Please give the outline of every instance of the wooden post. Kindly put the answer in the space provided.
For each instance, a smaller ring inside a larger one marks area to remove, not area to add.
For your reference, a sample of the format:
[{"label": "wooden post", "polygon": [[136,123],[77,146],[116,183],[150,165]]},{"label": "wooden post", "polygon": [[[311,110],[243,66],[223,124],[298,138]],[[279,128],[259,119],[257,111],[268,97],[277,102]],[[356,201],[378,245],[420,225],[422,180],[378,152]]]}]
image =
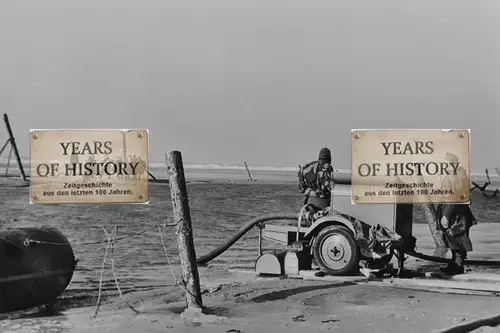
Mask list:
[{"label": "wooden post", "polygon": [[440,223],[437,218],[435,205],[431,204],[421,204],[420,206],[424,215],[426,219],[432,236],[436,246],[435,250],[434,255],[440,257],[444,257],[448,250],[447,245],[445,241],[444,236],[442,231],[438,229],[438,223]]},{"label": "wooden post", "polygon": [[149,171],[148,170],[148,174],[153,180],[157,180],[157,178]]},{"label": "wooden post", "polygon": [[[447,251],[447,245],[443,234],[438,225],[441,221],[438,221],[436,207],[431,202],[426,204],[421,204],[419,205],[421,208],[425,218],[426,219],[432,236],[436,246],[435,252],[434,254],[438,256],[443,256]],[[424,178],[421,176],[419,176],[419,180],[424,183]],[[427,197],[429,202],[431,201],[429,194]]]},{"label": "wooden post", "polygon": [[8,173],[10,165],[10,163],[12,155],[12,146],[11,144],[9,151],[9,152],[6,168],[5,173],[5,177],[8,177]]},{"label": "wooden post", "polygon": [[4,144],[0,150],[0,157],[10,142],[10,139],[7,139],[7,140]]},{"label": "wooden post", "polygon": [[19,153],[17,146],[9,120],[7,114],[4,113],[3,118],[4,116],[4,121],[7,129],[11,145],[13,148],[18,164],[21,174],[22,177],[24,181],[28,181],[24,171]]},{"label": "wooden post", "polygon": [[[395,222],[394,231],[403,238],[403,242],[402,247],[398,249],[398,276],[404,276],[406,272],[405,271],[405,260],[406,262],[405,253],[416,251],[415,250],[415,244],[412,242],[413,238],[413,204],[405,204],[397,203],[398,196],[396,199],[396,218]],[[410,249],[410,245],[412,246]]]},{"label": "wooden post", "polygon": [[252,181],[253,181],[252,177],[247,164],[248,163],[244,162],[245,167],[248,174],[249,180]]},{"label": "wooden post", "polygon": [[198,270],[196,260],[189,204],[182,157],[180,151],[171,151],[166,155],[167,165],[167,170],[171,192],[174,220],[176,224],[176,234],[177,236],[183,283],[185,287],[185,297],[188,309],[197,309],[201,310],[203,308]]}]

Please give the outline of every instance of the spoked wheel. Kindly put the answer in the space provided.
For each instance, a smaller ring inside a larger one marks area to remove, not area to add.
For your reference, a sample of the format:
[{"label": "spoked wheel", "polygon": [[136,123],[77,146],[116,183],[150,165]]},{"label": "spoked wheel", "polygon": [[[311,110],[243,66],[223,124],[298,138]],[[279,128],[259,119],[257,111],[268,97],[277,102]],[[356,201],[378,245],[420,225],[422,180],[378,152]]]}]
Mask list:
[{"label": "spoked wheel", "polygon": [[313,244],[313,255],[319,267],[325,274],[332,275],[348,275],[358,269],[360,254],[358,246],[351,231],[345,227],[341,226],[328,226],[319,232],[315,238]]}]

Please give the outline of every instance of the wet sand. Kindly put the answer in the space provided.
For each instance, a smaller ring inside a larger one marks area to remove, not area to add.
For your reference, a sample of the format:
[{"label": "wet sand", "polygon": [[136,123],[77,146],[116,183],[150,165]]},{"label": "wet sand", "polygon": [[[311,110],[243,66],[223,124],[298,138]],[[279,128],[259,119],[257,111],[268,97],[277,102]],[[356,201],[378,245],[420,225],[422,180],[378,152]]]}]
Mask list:
[{"label": "wet sand", "polygon": [[[129,296],[129,300],[142,313],[136,314],[115,302],[103,306],[95,319],[90,318],[93,313],[91,308],[73,309],[60,314],[44,317],[19,319],[0,322],[0,332],[108,332],[125,333],[148,332],[233,332],[286,332],[290,333],[315,332],[403,332],[412,333],[433,332],[438,329],[445,328],[493,314],[499,308],[500,298],[493,296],[455,295],[399,289],[346,282],[323,282],[288,279],[284,280],[275,279],[233,284],[209,288],[209,292],[204,294],[203,300],[208,315],[185,318],[180,314],[183,310],[182,291],[178,288],[137,293]],[[498,332],[499,328],[484,327],[474,332]]]}]

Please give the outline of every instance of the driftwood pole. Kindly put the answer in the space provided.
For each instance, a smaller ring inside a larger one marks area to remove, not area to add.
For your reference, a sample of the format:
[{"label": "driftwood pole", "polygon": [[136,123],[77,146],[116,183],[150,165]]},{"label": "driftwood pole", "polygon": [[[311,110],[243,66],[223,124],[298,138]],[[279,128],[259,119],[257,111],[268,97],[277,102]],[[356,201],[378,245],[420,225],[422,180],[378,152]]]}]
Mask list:
[{"label": "driftwood pole", "polygon": [[436,247],[435,252],[434,250],[434,255],[440,257],[444,257],[448,250],[447,245],[445,241],[444,236],[442,231],[438,229],[438,225],[440,222],[437,217],[435,205],[431,204],[421,204],[420,206],[425,217],[427,221],[430,231],[435,243]]},{"label": "driftwood pole", "polygon": [[23,181],[27,182],[27,179],[21,160],[17,145],[15,141],[15,139],[12,128],[11,127],[9,119],[6,113],[5,112],[3,116],[4,118],[4,122],[6,126],[8,132],[10,143],[14,153],[17,160],[18,166],[20,170]]},{"label": "driftwood pole", "polygon": [[245,167],[248,174],[249,180],[252,181],[253,181],[250,171],[246,162],[244,162]]},{"label": "driftwood pole", "polygon": [[196,260],[189,204],[182,157],[180,151],[171,151],[166,155],[167,165],[167,170],[171,192],[174,220],[176,224],[176,229],[181,267],[183,283],[185,288],[185,296],[187,308],[199,310],[203,308],[198,270]]},{"label": "driftwood pole", "polygon": [[[428,226],[436,246],[434,254],[437,256],[441,257],[445,255],[447,251],[447,245],[445,241],[443,233],[440,229],[440,221],[438,220],[436,208],[432,202],[430,195],[426,195],[429,203],[424,203],[419,205],[424,216],[428,224]],[[424,182],[423,176],[419,176],[419,181]]]}]

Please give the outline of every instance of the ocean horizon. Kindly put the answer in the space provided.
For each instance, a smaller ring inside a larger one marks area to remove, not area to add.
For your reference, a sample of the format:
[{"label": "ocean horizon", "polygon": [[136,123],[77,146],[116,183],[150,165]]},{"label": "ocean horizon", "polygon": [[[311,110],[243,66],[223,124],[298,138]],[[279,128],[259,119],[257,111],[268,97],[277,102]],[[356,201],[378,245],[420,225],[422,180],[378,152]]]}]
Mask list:
[{"label": "ocean horizon", "polygon": [[[226,170],[229,171],[246,171],[246,168],[244,164],[239,165],[233,164],[223,164],[209,163],[205,164],[201,163],[187,163],[183,165],[185,169],[193,170],[222,171]],[[298,172],[298,166],[283,166],[261,165],[248,165],[248,169],[251,171],[274,172],[284,172],[289,173],[294,172]],[[166,168],[165,161],[149,161],[149,171],[166,174]],[[482,172],[472,172],[471,177],[473,181],[479,180],[483,180],[487,177],[484,171]],[[489,171],[491,180],[500,181],[500,172],[494,169]],[[23,157],[21,161],[26,173],[29,175],[29,159]],[[17,169],[17,163],[13,157],[10,162],[9,170],[13,171]],[[335,169],[335,172],[342,174],[351,174],[351,169]],[[0,160],[0,168],[5,169],[7,165],[7,160]],[[4,170],[0,170],[0,174],[2,174]]]}]

